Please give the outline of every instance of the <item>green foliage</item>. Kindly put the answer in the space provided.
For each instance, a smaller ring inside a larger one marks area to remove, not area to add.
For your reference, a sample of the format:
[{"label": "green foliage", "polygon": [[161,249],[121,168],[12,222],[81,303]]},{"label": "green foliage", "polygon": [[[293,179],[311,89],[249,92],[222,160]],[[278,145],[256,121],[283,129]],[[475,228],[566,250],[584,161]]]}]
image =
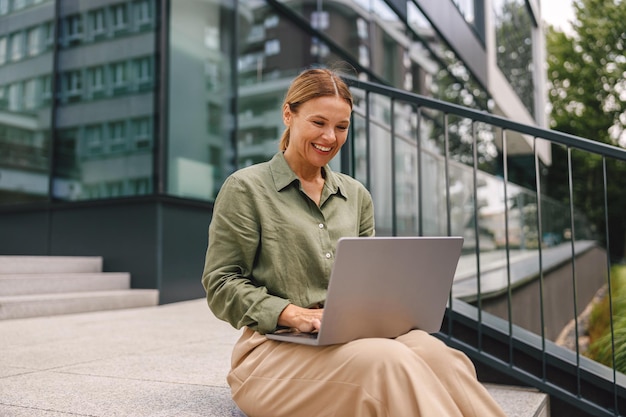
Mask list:
[{"label": "green foliage", "polygon": [[[618,372],[626,373],[626,266],[617,266],[612,268],[611,275],[612,315],[610,307],[608,292],[603,300],[594,306],[590,316],[588,332],[590,337],[590,346],[586,356],[608,366],[612,366],[613,360],[613,349],[615,349],[615,365]],[[611,333],[611,316],[613,320],[613,337]]]},{"label": "green foliage", "polygon": [[[550,128],[593,140],[620,146],[626,145],[626,8],[621,0],[575,0],[574,33],[570,35],[550,27],[546,39],[549,91],[549,98],[551,106]],[[582,209],[600,233],[606,231],[603,185],[603,166],[601,158],[595,158],[583,152],[572,152],[571,159],[575,177],[572,186],[574,194],[574,205]],[[606,168],[609,173],[608,187],[609,221],[611,258],[623,260],[626,246],[626,219],[622,215],[626,202],[626,193],[621,192],[626,186],[626,165],[608,159]],[[569,188],[566,150],[556,145],[553,149],[553,163],[546,179],[551,196],[569,204]]]}]

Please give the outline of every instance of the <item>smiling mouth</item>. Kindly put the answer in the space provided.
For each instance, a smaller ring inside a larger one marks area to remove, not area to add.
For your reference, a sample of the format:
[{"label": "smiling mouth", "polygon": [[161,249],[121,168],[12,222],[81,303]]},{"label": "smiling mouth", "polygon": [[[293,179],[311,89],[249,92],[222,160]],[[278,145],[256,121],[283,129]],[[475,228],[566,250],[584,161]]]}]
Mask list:
[{"label": "smiling mouth", "polygon": [[314,148],[323,152],[328,152],[333,148],[329,147],[325,147],[320,145],[314,144],[312,144]]}]

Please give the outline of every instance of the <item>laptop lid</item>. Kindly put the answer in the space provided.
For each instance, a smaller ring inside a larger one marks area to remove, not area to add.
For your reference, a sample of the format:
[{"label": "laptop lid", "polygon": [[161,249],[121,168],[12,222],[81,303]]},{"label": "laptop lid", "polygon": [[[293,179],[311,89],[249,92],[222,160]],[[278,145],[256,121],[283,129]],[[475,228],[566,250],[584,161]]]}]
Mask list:
[{"label": "laptop lid", "polygon": [[388,237],[342,238],[338,241],[334,266],[331,275],[320,332],[315,339],[302,334],[267,335],[269,338],[316,345],[343,343],[360,338],[374,337],[393,338],[414,329],[420,329],[432,333],[440,330],[454,276],[462,248],[463,237]]}]

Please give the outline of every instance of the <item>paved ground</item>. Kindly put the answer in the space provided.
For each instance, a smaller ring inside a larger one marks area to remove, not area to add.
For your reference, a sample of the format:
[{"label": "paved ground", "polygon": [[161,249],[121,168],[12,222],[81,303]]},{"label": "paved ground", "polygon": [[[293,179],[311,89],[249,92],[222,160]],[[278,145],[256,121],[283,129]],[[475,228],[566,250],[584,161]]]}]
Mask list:
[{"label": "paved ground", "polygon": [[231,349],[239,333],[228,325],[213,318],[203,299],[154,307],[27,319],[0,321],[0,416],[177,416],[240,416],[232,402],[225,380]]},{"label": "paved ground", "polygon": [[[225,381],[231,349],[239,334],[227,324],[214,318],[203,299],[153,307],[0,321],[0,417],[130,416],[145,417],[173,416],[242,417],[232,401]],[[535,416],[547,397],[530,390],[489,385],[490,390],[511,417]]]}]

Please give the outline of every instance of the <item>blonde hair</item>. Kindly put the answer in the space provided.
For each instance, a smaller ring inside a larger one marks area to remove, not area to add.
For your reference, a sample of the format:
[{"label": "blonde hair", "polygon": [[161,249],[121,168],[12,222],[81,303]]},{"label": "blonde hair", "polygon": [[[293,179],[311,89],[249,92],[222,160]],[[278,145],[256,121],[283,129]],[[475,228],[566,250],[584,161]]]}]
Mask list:
[{"label": "blonde hair", "polygon": [[[329,69],[316,68],[306,70],[299,74],[292,82],[286,94],[283,104],[282,109],[287,105],[292,113],[296,113],[301,105],[310,100],[316,98],[328,96],[336,96],[345,99],[352,110],[353,104],[353,98],[348,86],[337,73]],[[285,151],[289,143],[290,135],[290,130],[288,126],[283,133],[279,145],[280,151]]]}]

